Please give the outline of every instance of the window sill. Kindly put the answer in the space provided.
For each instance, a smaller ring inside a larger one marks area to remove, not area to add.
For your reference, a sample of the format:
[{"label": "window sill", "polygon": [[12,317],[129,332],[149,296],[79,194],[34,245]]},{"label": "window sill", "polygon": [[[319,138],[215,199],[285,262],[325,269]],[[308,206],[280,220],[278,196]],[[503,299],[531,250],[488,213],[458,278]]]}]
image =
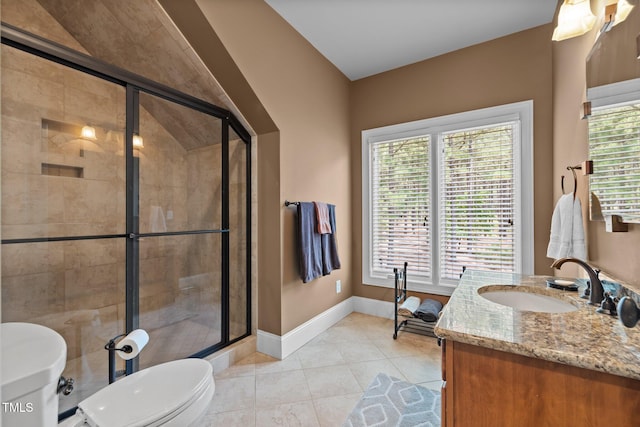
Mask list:
[{"label": "window sill", "polygon": [[[430,294],[435,295],[450,296],[456,288],[456,284],[447,284],[435,285],[431,283],[412,282],[410,280],[407,284],[407,290],[410,291]],[[364,286],[373,286],[393,289],[395,285],[393,279],[389,280],[379,279],[381,280],[373,280],[363,281]]]}]

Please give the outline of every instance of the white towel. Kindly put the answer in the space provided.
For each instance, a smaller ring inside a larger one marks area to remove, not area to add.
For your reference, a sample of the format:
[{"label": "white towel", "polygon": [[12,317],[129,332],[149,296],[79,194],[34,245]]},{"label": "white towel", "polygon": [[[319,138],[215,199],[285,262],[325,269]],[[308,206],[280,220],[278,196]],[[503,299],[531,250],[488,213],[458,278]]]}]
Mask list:
[{"label": "white towel", "polygon": [[421,303],[421,300],[417,297],[411,296],[406,299],[398,309],[398,314],[407,317],[412,317],[415,311],[417,310]]},{"label": "white towel", "polygon": [[557,203],[553,213],[551,227],[550,239],[547,251],[547,257],[555,259],[570,257],[586,260],[586,251],[581,204],[579,198],[574,199],[573,194],[566,194],[561,196]]}]

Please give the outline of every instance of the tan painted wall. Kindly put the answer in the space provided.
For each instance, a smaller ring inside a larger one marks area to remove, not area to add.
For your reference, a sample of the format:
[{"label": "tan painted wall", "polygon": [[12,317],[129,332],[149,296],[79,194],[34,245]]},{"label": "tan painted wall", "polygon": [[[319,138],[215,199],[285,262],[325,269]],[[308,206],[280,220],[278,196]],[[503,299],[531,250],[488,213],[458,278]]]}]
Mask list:
[{"label": "tan painted wall", "polygon": [[[260,214],[279,217],[280,239],[260,240],[261,255],[270,252],[280,253],[281,283],[280,311],[259,301],[259,328],[279,335],[287,332],[345,299],[351,296],[351,212],[349,114],[349,81],[273,10],[265,2],[257,0],[229,1],[197,0],[198,5],[279,130],[279,174],[268,175],[261,167],[262,150],[268,148],[258,142],[259,160],[259,192]],[[294,210],[283,206],[285,199],[296,201],[325,201],[336,205],[339,251],[343,268],[304,285],[298,277],[295,250],[295,233]],[[267,294],[277,300],[275,283],[263,283],[262,271],[259,271],[259,296],[264,295],[263,286],[268,286]],[[264,180],[279,180],[279,195],[274,187],[262,192]],[[335,282],[339,278],[342,282],[342,294],[335,294]],[[261,207],[266,198],[270,206],[268,212]],[[267,267],[260,259],[260,268],[276,268],[275,264]],[[261,226],[270,227],[261,221]]]},{"label": "tan painted wall", "polygon": [[[587,67],[587,61],[599,28],[586,35],[554,44],[554,147],[553,188],[555,199],[560,195],[560,175],[571,175],[565,169],[567,165],[579,163],[588,158],[588,122],[580,119],[580,110],[582,102],[586,99],[586,88],[640,77],[640,61],[636,57],[635,39],[640,32],[640,8],[637,0],[629,2],[637,5],[625,22],[614,27],[602,37],[595,46]],[[589,261],[610,275],[633,285],[640,285],[640,264],[638,260],[640,244],[640,224],[630,224],[628,233],[605,233],[604,223],[587,221],[588,253]],[[587,220],[588,188],[588,180],[581,176],[578,185],[580,198],[583,204],[583,217]],[[597,11],[602,0],[592,0],[592,10]],[[562,272],[566,273],[564,266]]]},{"label": "tan painted wall", "polygon": [[[283,334],[350,295],[355,295],[391,301],[390,290],[361,285],[361,197],[360,132],[364,129],[530,99],[534,99],[535,231],[535,272],[542,274],[551,273],[546,252],[553,204],[560,194],[560,176],[567,173],[565,167],[586,159],[586,123],[580,120],[580,106],[585,96],[585,59],[590,47],[586,38],[578,38],[558,43],[551,42],[552,23],[385,73],[350,83],[264,3],[256,0],[232,1],[190,0],[201,8],[228,56],[237,68],[228,74],[237,80],[240,71],[248,89],[239,96],[229,95],[247,116],[257,112],[271,117],[278,131],[255,118],[249,121],[259,134],[259,219],[260,225],[259,284],[259,328],[277,334]],[[281,207],[284,200],[311,200],[315,198],[337,203],[343,269],[338,273],[303,286],[296,277],[292,212]],[[603,232],[589,223],[590,257],[619,275],[634,255],[630,248],[637,246],[637,232],[602,236]],[[343,293],[337,297],[332,291],[336,278],[343,280]],[[586,179],[578,183],[580,197],[586,202]],[[568,266],[561,271],[566,275],[576,274],[577,270]],[[232,80],[232,85],[222,84],[233,91],[237,82]],[[172,0],[160,0],[164,3],[186,4]],[[213,71],[215,54],[208,63]]]},{"label": "tan painted wall", "polygon": [[[588,132],[587,121],[582,120],[582,103],[586,100],[585,59],[593,39],[589,34],[584,36],[553,43],[553,64],[554,72],[553,85],[554,89],[553,106],[553,117],[554,121],[553,136],[554,141],[552,170],[553,174],[553,182],[551,190],[555,201],[562,195],[561,176],[565,176],[565,192],[574,191],[573,174],[565,168],[569,166],[577,165],[588,158],[588,148],[587,144]],[[587,220],[588,198],[588,179],[578,171],[577,176],[577,195],[580,199],[583,211],[583,221]],[[567,264],[560,271],[556,270],[554,274],[568,277],[585,274],[577,265]],[[589,240],[587,235],[588,254],[592,252],[589,246]]]},{"label": "tan painted wall", "polygon": [[354,256],[353,261],[354,295],[392,301],[392,290],[363,285],[361,278],[361,160],[361,130],[531,99],[534,101],[535,237],[535,272],[549,274],[549,262],[545,255],[549,235],[552,204],[550,162],[552,155],[552,82],[551,41],[552,25],[545,25],[464,49],[354,82],[352,86],[352,153],[351,166],[352,172]]}]

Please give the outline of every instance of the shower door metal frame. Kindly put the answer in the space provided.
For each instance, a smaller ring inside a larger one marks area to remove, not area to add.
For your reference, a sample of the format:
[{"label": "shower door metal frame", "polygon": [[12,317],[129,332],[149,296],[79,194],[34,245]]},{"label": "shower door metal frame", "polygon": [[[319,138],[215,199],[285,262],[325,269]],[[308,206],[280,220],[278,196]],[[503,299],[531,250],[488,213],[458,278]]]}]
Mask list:
[{"label": "shower door metal frame", "polygon": [[[126,232],[122,234],[71,236],[57,236],[37,238],[3,239],[2,244],[10,244],[123,238],[126,242],[125,326],[126,334],[139,327],[139,238],[150,237],[221,233],[221,341],[190,356],[201,358],[251,335],[251,157],[251,135],[230,111],[146,78],[25,31],[1,21],[1,43],[17,49],[119,85],[126,89],[125,163],[126,175]],[[138,160],[133,154],[133,136],[138,130],[139,92],[149,94],[217,118],[221,120],[222,154],[222,183],[221,199],[222,229],[192,230],[173,232],[139,233],[138,214],[139,170]],[[246,267],[246,329],[244,334],[230,340],[229,319],[230,244],[229,236],[229,127],[233,130],[245,144],[246,188],[246,251],[245,255]],[[138,358],[126,362],[126,374],[138,371]],[[75,408],[60,414],[61,419],[72,415]]]}]

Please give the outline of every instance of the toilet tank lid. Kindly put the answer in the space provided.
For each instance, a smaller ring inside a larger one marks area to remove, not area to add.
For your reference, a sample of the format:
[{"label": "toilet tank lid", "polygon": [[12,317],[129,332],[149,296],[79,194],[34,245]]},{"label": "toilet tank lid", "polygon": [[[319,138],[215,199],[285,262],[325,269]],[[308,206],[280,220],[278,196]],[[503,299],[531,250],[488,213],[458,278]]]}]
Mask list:
[{"label": "toilet tank lid", "polygon": [[66,363],[66,344],[62,336],[53,330],[42,325],[27,323],[10,322],[1,324],[0,333],[0,353],[2,397],[3,401],[10,401],[52,383],[57,383]]}]

